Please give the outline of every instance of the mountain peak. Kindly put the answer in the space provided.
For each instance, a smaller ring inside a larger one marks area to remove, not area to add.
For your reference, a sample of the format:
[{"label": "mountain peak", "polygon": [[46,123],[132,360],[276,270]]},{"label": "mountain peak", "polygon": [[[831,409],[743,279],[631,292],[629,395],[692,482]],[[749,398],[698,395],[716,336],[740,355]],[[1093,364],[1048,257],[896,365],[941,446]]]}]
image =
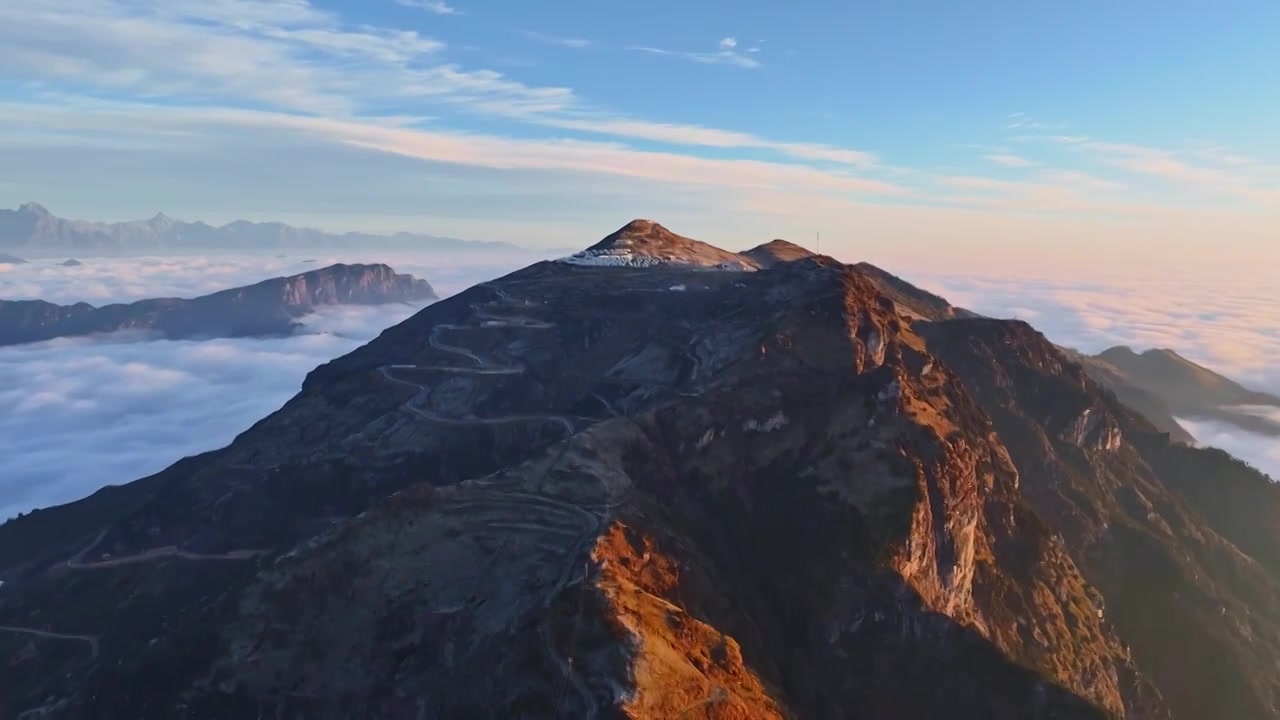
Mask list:
[{"label": "mountain peak", "polygon": [[775,239],[741,253],[761,267],[769,267],[776,264],[816,256],[813,252],[801,246],[783,239]]},{"label": "mountain peak", "polygon": [[647,219],[636,219],[629,222],[588,249],[589,250],[599,250],[625,248],[638,248],[654,246],[668,247],[697,242],[674,233],[655,221]]},{"label": "mountain peak", "polygon": [[168,216],[162,212],[158,212],[146,222],[146,225],[156,232],[164,232],[172,229],[181,224],[180,222]]},{"label": "mountain peak", "polygon": [[[1257,659],[1277,657],[1280,488],[1225,456],[1173,444],[1091,381],[1026,322],[962,317],[948,302],[875,267],[810,256],[748,274],[697,264],[724,250],[634,222],[563,266],[539,263],[441,300],[308,374],[301,393],[220,450],[188,458],[156,475],[0,525],[2,647],[20,655],[0,685],[0,718],[47,705],[64,717],[230,716],[261,708],[263,714],[350,717],[446,716],[678,717],[692,709],[723,717],[1101,717],[1186,718],[1241,717],[1273,720],[1274,673]],[[185,302],[224,332],[288,328],[317,302],[367,286],[334,280],[357,265]],[[167,309],[169,334],[195,326]],[[427,705],[413,703],[423,687],[438,689]],[[364,265],[371,280],[391,269]]]},{"label": "mountain peak", "polygon": [[43,206],[35,202],[28,202],[21,204],[18,208],[18,212],[24,214],[35,215],[41,217],[50,217],[51,213]]},{"label": "mountain peak", "polygon": [[597,243],[565,260],[573,264],[631,266],[646,266],[660,264],[689,265],[744,270],[757,268],[754,262],[741,256],[702,242],[676,234],[653,220],[635,218]]},{"label": "mountain peak", "polygon": [[1134,351],[1132,347],[1125,345],[1118,345],[1106,349],[1097,356],[1105,360],[1112,358],[1127,359],[1137,357],[1138,353]]}]

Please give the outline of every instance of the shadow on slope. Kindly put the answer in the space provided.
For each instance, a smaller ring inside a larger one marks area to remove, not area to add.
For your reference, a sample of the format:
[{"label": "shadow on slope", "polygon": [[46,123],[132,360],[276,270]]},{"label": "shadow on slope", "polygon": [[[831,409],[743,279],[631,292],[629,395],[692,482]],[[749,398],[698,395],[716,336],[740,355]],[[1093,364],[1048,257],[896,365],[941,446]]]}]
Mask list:
[{"label": "shadow on slope", "polygon": [[1280,689],[1275,661],[1280,654],[1279,547],[1280,488],[1224,453],[1180,445],[1128,410],[1033,329],[1021,322],[980,319],[935,322],[923,328],[931,349],[956,370],[992,418],[1022,476],[1022,495],[1063,539],[1087,578],[1104,593],[1107,616],[1123,639],[1132,646],[1135,662],[1163,693],[1176,718],[1203,720],[1225,717],[1276,718]]}]

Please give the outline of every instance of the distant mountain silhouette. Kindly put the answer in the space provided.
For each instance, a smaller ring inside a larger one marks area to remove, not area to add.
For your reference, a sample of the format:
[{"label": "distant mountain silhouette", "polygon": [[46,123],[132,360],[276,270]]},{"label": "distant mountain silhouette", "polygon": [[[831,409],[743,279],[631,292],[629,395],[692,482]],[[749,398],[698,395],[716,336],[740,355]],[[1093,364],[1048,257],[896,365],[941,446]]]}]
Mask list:
[{"label": "distant mountain silhouette", "polygon": [[315,229],[296,227],[277,222],[258,223],[239,220],[217,227],[201,222],[185,222],[160,213],[149,219],[110,223],[71,220],[58,217],[39,204],[25,203],[15,210],[0,209],[0,250],[19,251],[29,257],[132,255],[181,251],[238,251],[288,249],[354,249],[369,247],[423,250],[515,250],[518,246],[500,242],[477,242],[423,234],[401,233],[382,235],[359,233],[330,233]]},{"label": "distant mountain silhouette", "polygon": [[1114,392],[1120,400],[1178,438],[1178,433],[1168,429],[1169,418],[1178,417],[1226,422],[1246,431],[1280,437],[1280,424],[1261,413],[1249,412],[1249,408],[1280,408],[1280,397],[1248,389],[1236,382],[1195,363],[1168,349],[1153,349],[1139,353],[1126,346],[1116,346],[1094,356],[1076,356],[1091,377]]},{"label": "distant mountain silhouette", "polygon": [[291,334],[299,325],[296,319],[323,305],[350,304],[365,305],[423,301],[437,298],[430,285],[424,280],[397,273],[387,265],[336,265],[296,275],[270,279],[245,287],[234,288],[191,299],[161,298],[97,307],[85,303],[58,305],[40,300],[0,301],[0,346],[126,330],[149,330],[171,339],[201,337],[243,337]]}]

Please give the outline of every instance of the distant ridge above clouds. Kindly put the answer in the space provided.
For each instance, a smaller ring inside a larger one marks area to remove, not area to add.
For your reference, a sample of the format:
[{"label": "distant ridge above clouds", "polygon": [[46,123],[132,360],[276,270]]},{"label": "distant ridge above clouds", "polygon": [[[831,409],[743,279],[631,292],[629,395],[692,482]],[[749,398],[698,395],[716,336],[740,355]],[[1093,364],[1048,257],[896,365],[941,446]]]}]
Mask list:
[{"label": "distant ridge above clouds", "polygon": [[80,337],[124,330],[151,331],[166,339],[231,338],[291,335],[300,325],[299,319],[326,305],[378,305],[394,303],[412,304],[435,300],[438,296],[426,280],[398,273],[385,264],[335,265],[287,277],[279,277],[190,299],[156,298],[96,307],[87,303],[59,305],[39,300],[0,301],[0,346],[37,342],[63,337]]},{"label": "distant ridge above clouds", "polygon": [[333,233],[276,222],[254,222],[238,220],[216,227],[203,222],[186,222],[159,213],[150,219],[108,223],[60,218],[38,203],[28,202],[14,210],[0,209],[0,251],[21,252],[25,257],[100,256],[142,255],[178,251],[216,252],[285,249],[358,249],[365,245],[381,249],[424,250],[515,250],[521,248],[511,243],[469,241],[454,238],[404,232],[387,235],[359,233]]},{"label": "distant ridge above clouds", "polygon": [[[1187,359],[1170,349],[1153,349],[1137,352],[1127,346],[1115,346],[1095,356],[1079,357],[1085,369],[1094,379],[1115,392],[1119,399],[1148,417],[1176,417],[1223,422],[1252,433],[1280,438],[1280,422],[1271,415],[1280,405],[1280,397],[1251,389]],[[1178,440],[1178,432],[1171,433]]]}]

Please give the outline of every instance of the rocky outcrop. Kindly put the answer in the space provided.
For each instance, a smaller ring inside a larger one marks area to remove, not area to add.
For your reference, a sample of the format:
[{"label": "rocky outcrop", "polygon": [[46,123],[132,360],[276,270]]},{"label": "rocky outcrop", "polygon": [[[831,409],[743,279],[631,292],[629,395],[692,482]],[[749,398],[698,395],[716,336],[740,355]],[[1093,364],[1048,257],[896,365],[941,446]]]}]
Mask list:
[{"label": "rocky outcrop", "polygon": [[[298,396],[220,451],[189,459],[135,485],[0,526],[0,652],[14,681],[0,685],[0,711],[46,708],[53,717],[222,717],[913,718],[1205,718],[1213,703],[1237,717],[1272,717],[1263,693],[1273,648],[1268,614],[1250,619],[1233,599],[1216,622],[1203,613],[1209,600],[1268,589],[1275,555],[1259,560],[1271,537],[1249,516],[1250,531],[1217,529],[1231,504],[1192,494],[1189,481],[1142,462],[1164,458],[1155,431],[1132,422],[1079,370],[1025,325],[980,319],[912,320],[882,289],[883,278],[816,256],[745,272],[695,262],[612,267],[543,262],[434,304],[358,350],[312,371]],[[1210,668],[1173,648],[1185,640],[1225,670],[1199,677]],[[1268,496],[1241,474],[1227,481],[1256,503]],[[677,242],[664,252],[695,255],[701,248]],[[1215,473],[1218,455],[1194,455]],[[1202,584],[1182,569],[1213,573]]]},{"label": "rocky outcrop", "polygon": [[288,277],[277,278],[188,300],[173,298],[156,299],[97,307],[84,303],[63,306],[38,300],[0,302],[0,346],[126,330],[152,331],[168,339],[199,337],[238,337],[287,334],[298,328],[297,319],[319,306],[341,304],[371,304],[419,302],[436,298],[428,282],[395,272],[386,265],[338,265]]}]

